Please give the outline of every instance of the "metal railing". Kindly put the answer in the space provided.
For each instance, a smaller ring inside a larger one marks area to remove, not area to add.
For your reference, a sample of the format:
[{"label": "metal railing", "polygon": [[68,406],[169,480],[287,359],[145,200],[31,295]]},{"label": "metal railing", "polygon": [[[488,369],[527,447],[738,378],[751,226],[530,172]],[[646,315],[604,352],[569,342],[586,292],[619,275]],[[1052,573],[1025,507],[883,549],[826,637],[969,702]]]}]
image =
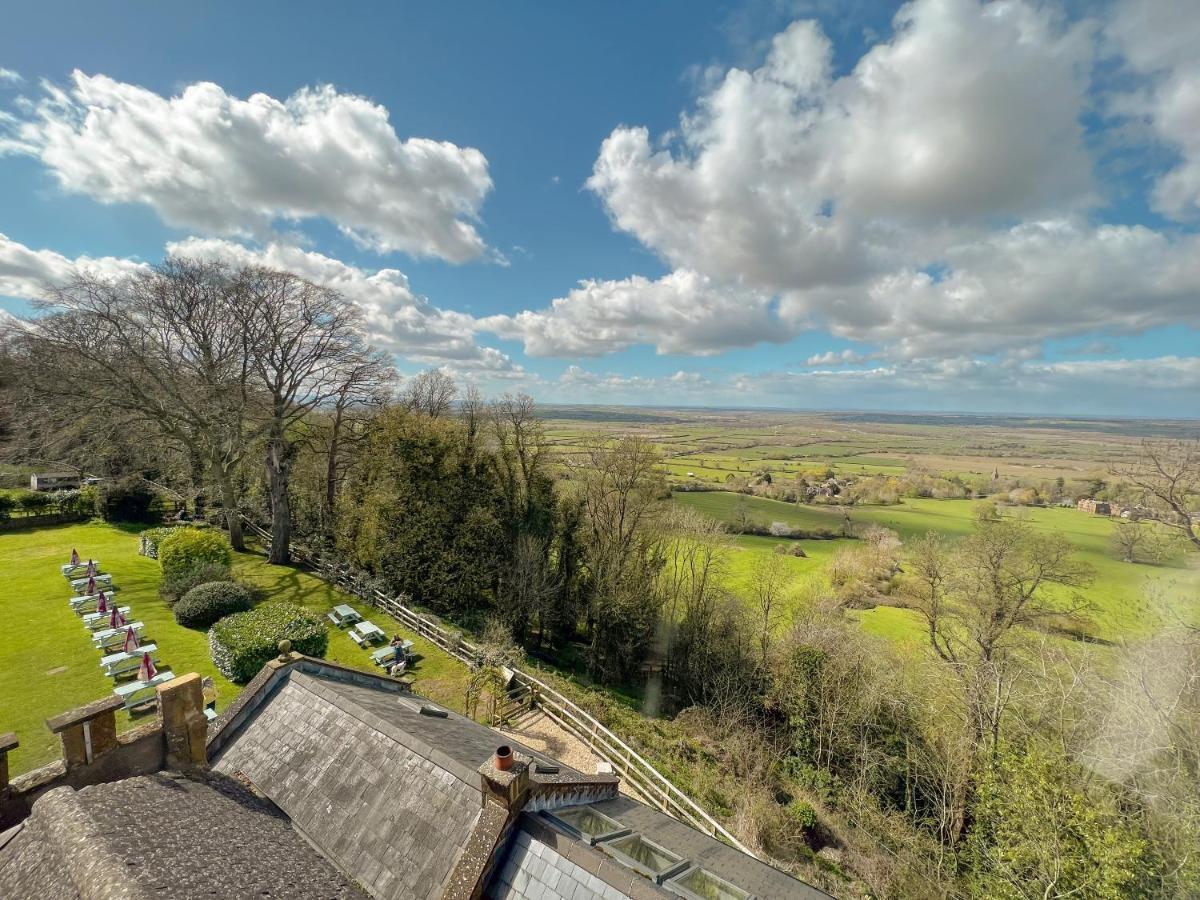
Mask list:
[{"label": "metal railing", "polygon": [[[609,763],[615,772],[651,805],[696,829],[715,837],[752,856],[756,855],[699,805],[614,732],[555,688],[523,669],[512,667],[514,684],[528,689],[536,706],[555,722],[586,745],[589,750]],[[405,626],[469,666],[477,665],[479,647],[463,638],[460,632],[449,630],[406,605],[400,597],[391,597],[369,586],[369,579],[354,572],[351,567],[322,560],[301,545],[292,544],[291,555],[318,574],[321,578],[387,613]],[[250,520],[245,518],[245,525],[262,540],[270,541],[269,533]]]}]

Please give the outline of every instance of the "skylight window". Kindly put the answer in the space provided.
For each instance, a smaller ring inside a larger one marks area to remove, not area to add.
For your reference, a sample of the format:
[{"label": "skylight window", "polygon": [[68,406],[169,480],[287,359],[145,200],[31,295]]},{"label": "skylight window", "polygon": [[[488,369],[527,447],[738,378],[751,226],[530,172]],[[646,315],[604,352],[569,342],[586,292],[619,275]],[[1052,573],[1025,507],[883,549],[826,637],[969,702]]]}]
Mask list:
[{"label": "skylight window", "polygon": [[621,823],[588,805],[561,808],[545,814],[559,824],[565,826],[567,830],[594,844],[601,839],[629,832]]},{"label": "skylight window", "polygon": [[626,866],[660,884],[666,879],[680,871],[685,863],[683,858],[638,834],[634,833],[606,840],[596,845]]},{"label": "skylight window", "polygon": [[665,882],[664,886],[689,900],[753,900],[752,895],[708,871],[697,866],[689,869]]}]

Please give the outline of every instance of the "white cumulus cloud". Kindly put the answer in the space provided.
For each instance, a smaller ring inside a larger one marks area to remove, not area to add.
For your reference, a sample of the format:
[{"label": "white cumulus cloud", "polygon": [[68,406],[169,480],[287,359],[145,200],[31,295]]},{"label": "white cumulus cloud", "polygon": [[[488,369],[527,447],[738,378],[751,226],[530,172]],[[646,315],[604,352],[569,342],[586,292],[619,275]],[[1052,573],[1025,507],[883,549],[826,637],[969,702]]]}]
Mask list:
[{"label": "white cumulus cloud", "polygon": [[119,275],[139,268],[142,264],[135,261],[110,257],[97,257],[82,256],[72,259],[48,249],[33,249],[0,233],[0,296],[29,300],[35,300],[41,297],[46,287],[64,283],[76,270],[99,274]]},{"label": "white cumulus cloud", "polygon": [[364,97],[342,93],[329,86],[303,89],[282,101],[260,93],[241,100],[212,83],[195,83],[169,98],[146,88],[76,71],[66,88],[44,85],[45,95],[7,123],[9,137],[0,147],[38,157],[65,189],[107,203],[149,204],[169,224],[217,235],[268,237],[274,222],[328,218],[359,244],[382,252],[397,251],[460,262],[482,255],[487,248],[475,225],[481,205],[491,186],[486,157],[475,149],[420,137],[399,138],[385,108]]},{"label": "white cumulus cloud", "polygon": [[1144,79],[1135,92],[1117,99],[1114,109],[1146,123],[1158,140],[1178,156],[1157,181],[1152,198],[1155,208],[1167,215],[1180,219],[1200,218],[1200,50],[1200,10],[1192,0],[1120,0],[1107,30],[1107,35],[1130,69]]},{"label": "white cumulus cloud", "polygon": [[593,356],[620,350],[636,344],[653,344],[659,352],[707,356],[737,346],[749,346],[766,341],[784,341],[793,337],[792,329],[775,315],[770,297],[757,291],[732,289],[694,271],[677,270],[655,281],[637,275],[624,280],[586,281],[544,310],[527,310],[514,315],[496,315],[480,319],[477,326],[505,338],[523,341],[525,352],[533,356]]},{"label": "white cumulus cloud", "polygon": [[[1094,20],[1069,21],[1051,6],[1024,0],[915,0],[899,8],[891,36],[871,47],[843,76],[833,73],[833,47],[816,22],[800,20],[775,37],[760,68],[719,73],[676,132],[657,140],[645,128],[620,126],[603,142],[588,185],[604,202],[614,224],[728,302],[703,307],[708,352],[747,344],[768,309],[772,336],[822,328],[841,338],[874,343],[893,359],[1022,352],[1034,356],[1042,340],[1096,332],[1129,333],[1168,324],[1200,325],[1200,236],[1125,224],[1104,224],[1083,122],[1094,106],[1092,75],[1100,27]],[[1155,196],[1163,211],[1178,212],[1200,196],[1200,85],[1197,16],[1184,15],[1188,0],[1127,1],[1106,32],[1108,45],[1123,41],[1133,67],[1150,79],[1143,95],[1160,139],[1180,151],[1181,163],[1160,180]],[[637,340],[658,346],[682,340],[671,319],[643,321]],[[649,282],[627,279],[621,308],[652,309],[658,305]],[[573,331],[573,347],[606,352],[605,332]],[[1174,19],[1189,19],[1171,34]]]}]

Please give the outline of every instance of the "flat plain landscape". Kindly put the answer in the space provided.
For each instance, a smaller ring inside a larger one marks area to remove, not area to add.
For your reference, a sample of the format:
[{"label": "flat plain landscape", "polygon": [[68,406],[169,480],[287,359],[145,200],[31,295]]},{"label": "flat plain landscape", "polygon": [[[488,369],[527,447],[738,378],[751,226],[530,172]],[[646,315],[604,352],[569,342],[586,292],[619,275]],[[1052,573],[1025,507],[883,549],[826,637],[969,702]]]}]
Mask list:
[{"label": "flat plain landscape", "polygon": [[[747,520],[761,527],[780,522],[800,532],[841,532],[847,520],[852,530],[875,524],[895,531],[904,544],[931,531],[957,538],[970,533],[982,493],[998,494],[1003,514],[1021,517],[1037,530],[1066,537],[1094,574],[1088,585],[1070,591],[1088,602],[1078,621],[1078,636],[1103,644],[1147,636],[1168,621],[1192,615],[1200,588],[1200,568],[1178,545],[1153,564],[1125,562],[1115,554],[1110,541],[1120,519],[1077,510],[1074,499],[1110,490],[1121,481],[1118,472],[1138,458],[1144,440],[1188,439],[1200,432],[1198,423],[1174,420],[1122,420],[881,413],[800,413],[768,410],[612,409],[553,407],[545,409],[548,436],[563,466],[584,465],[589,446],[633,433],[653,443],[662,455],[661,470],[674,504],[690,507],[726,524],[734,539],[727,567],[733,587],[747,586],[756,568],[782,544],[778,537],[736,533]],[[923,477],[961,482],[971,494],[968,498],[899,497],[895,503],[843,502],[794,503],[746,492],[748,483],[761,482],[766,474],[777,488],[802,480]],[[792,579],[791,604],[802,604],[824,580],[831,558],[855,538],[799,539],[805,557],[785,557]],[[865,630],[918,650],[923,649],[923,627],[913,611],[884,603],[852,612]],[[1040,502],[1030,505],[1009,504],[1008,494],[1023,487],[1041,488]]]}]

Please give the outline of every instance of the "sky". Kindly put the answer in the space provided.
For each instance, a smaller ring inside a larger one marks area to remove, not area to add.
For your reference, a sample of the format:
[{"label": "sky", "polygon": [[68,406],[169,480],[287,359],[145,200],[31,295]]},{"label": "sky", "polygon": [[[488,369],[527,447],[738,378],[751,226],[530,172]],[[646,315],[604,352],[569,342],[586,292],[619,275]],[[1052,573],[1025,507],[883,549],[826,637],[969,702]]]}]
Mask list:
[{"label": "sky", "polygon": [[744,3],[551,4],[479,2],[334,6],[316,2],[64,3],[10,4],[0,34],[0,311],[25,316],[43,289],[79,268],[117,277],[172,254],[283,268],[338,289],[362,307],[372,343],[394,354],[404,375],[437,366],[492,395],[525,392],[544,402],[1177,417],[1200,417],[1200,19],[1194,1],[760,0]]}]

